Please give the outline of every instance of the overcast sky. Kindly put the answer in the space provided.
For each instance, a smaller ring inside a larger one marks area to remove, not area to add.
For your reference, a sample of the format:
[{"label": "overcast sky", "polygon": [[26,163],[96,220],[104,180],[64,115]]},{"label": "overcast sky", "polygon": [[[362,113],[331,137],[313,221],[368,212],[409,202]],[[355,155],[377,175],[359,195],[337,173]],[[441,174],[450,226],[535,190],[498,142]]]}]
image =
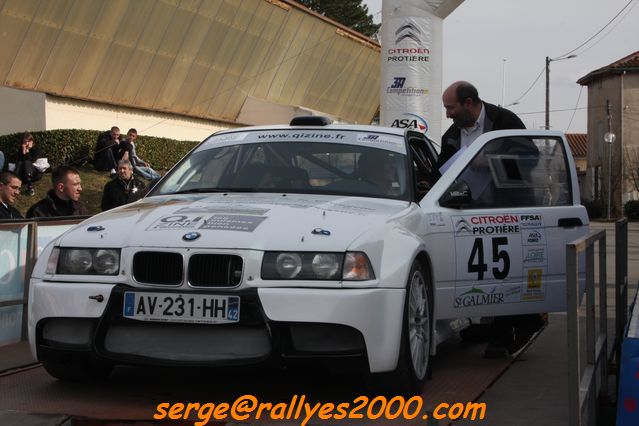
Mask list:
[{"label": "overcast sky", "polygon": [[[443,88],[458,80],[468,80],[477,86],[481,99],[499,105],[502,99],[502,87],[505,87],[505,105],[511,104],[518,100],[544,68],[546,56],[557,58],[576,48],[604,27],[630,0],[466,0],[444,20],[443,57]],[[590,42],[576,51],[577,58],[550,63],[550,119],[551,129],[574,133],[586,133],[587,87],[583,89],[579,98],[581,86],[575,82],[591,71],[607,65],[639,50],[639,0],[632,0],[630,4],[609,26]],[[528,128],[541,128],[544,124],[545,92],[545,77],[543,73],[530,92],[515,105],[507,107],[519,115]],[[378,23],[381,18],[382,0],[363,0]],[[452,123],[444,118],[442,122],[442,132]],[[505,63],[505,86],[502,78]],[[574,107],[579,108],[572,119]]]}]

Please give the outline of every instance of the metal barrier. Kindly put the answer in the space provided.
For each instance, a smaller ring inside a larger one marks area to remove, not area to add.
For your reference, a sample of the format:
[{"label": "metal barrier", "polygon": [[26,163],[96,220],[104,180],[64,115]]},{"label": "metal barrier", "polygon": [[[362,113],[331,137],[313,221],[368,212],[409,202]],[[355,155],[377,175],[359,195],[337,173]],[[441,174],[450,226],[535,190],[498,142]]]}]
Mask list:
[{"label": "metal barrier", "polygon": [[615,338],[613,351],[614,351],[616,365],[617,387],[619,382],[619,367],[621,364],[621,346],[628,317],[628,219],[625,217],[616,221],[615,226],[615,317],[616,321],[615,326]]},{"label": "metal barrier", "polygon": [[[20,327],[20,339],[26,341],[28,332],[27,307],[29,296],[29,288],[28,281],[37,258],[39,249],[49,241],[46,239],[50,239],[56,236],[66,227],[79,223],[89,216],[84,216],[66,219],[62,218],[42,218],[26,220],[6,220],[0,221],[0,236],[3,231],[17,232],[19,234],[25,227],[27,228],[26,243],[26,247],[21,246],[18,242],[17,253],[13,253],[12,264],[14,270],[1,272],[5,273],[16,274],[22,267],[24,273],[20,275],[22,290],[18,294],[22,294],[22,298],[3,300],[0,296],[0,308],[6,308],[18,306],[22,306],[22,311]],[[0,239],[0,256],[6,256],[10,250],[2,246],[3,241]],[[47,238],[40,239],[38,229],[39,227],[44,230]],[[0,339],[0,345],[4,342]]]},{"label": "metal barrier", "polygon": [[[570,426],[581,426],[584,407],[587,407],[587,425],[595,425],[597,418],[597,401],[600,393],[607,394],[607,306],[606,283],[606,230],[592,231],[586,236],[567,244],[566,249],[567,285],[567,333],[568,365],[568,405]],[[579,264],[579,254],[585,251],[585,260],[586,278],[586,362],[583,375],[581,375],[579,309],[580,305]],[[596,329],[594,263],[594,244],[599,241],[599,333]]]}]

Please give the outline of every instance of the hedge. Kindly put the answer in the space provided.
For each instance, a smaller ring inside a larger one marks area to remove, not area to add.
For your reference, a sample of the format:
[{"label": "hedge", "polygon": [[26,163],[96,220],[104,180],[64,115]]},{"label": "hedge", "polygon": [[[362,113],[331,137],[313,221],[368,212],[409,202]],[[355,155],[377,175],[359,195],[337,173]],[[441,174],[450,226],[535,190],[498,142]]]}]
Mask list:
[{"label": "hedge", "polygon": [[589,218],[592,219],[602,218],[604,210],[602,204],[600,200],[583,200],[582,198],[582,203],[586,208]]},{"label": "hedge", "polygon": [[624,213],[626,217],[630,220],[639,220],[639,200],[631,200],[627,202],[626,202],[624,206]]},{"label": "hedge", "polygon": [[[102,131],[74,129],[61,129],[46,131],[30,132],[33,136],[36,144],[41,148],[44,157],[48,158],[49,162],[53,167],[64,164],[81,165],[92,160],[97,137]],[[180,141],[167,138],[139,135],[136,144],[136,151],[139,156],[151,164],[154,169],[161,170],[168,170],[199,142],[192,141]],[[5,155],[7,162],[15,162],[23,132],[0,136],[0,149]]]}]

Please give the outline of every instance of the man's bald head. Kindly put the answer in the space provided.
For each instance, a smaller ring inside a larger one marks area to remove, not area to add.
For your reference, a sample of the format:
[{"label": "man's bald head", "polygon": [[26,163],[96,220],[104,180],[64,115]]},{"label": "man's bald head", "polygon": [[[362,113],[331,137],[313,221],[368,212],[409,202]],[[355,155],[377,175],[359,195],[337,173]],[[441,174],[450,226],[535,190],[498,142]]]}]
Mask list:
[{"label": "man's bald head", "polygon": [[477,89],[470,83],[466,81],[457,81],[449,86],[443,93],[442,98],[443,104],[446,111],[447,118],[451,118],[456,126],[463,128],[473,126],[479,116],[481,109],[481,101],[478,95]]}]

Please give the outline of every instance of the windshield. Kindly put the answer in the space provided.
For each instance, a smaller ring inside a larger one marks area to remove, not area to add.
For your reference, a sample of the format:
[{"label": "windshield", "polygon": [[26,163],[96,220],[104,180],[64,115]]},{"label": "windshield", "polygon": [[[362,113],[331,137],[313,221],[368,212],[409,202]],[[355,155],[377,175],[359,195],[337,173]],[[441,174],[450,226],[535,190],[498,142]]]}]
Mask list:
[{"label": "windshield", "polygon": [[406,155],[398,148],[403,141],[403,137],[384,135],[395,144],[392,150],[373,148],[364,143],[333,142],[283,141],[253,142],[244,138],[242,143],[236,143],[238,138],[214,142],[214,137],[203,144],[186,158],[154,188],[151,195],[198,192],[250,192],[305,193],[364,196],[407,200],[409,196]]}]

